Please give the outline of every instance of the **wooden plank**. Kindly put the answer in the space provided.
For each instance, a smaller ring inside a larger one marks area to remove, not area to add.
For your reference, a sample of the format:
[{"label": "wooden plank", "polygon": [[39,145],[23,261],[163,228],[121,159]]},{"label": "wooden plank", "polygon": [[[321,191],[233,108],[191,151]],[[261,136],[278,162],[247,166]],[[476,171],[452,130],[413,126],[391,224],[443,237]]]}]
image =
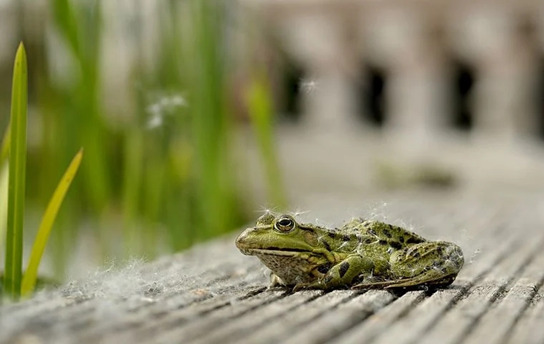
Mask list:
[{"label": "wooden plank", "polygon": [[[544,323],[544,303],[541,295],[539,302],[526,314],[527,316],[520,322],[519,331],[515,331],[513,336],[510,338],[510,342],[513,343],[540,344],[544,342],[544,326],[541,325]],[[541,288],[541,294],[542,292],[542,286]]]},{"label": "wooden plank", "polygon": [[370,343],[378,336],[385,331],[399,319],[400,319],[406,315],[415,307],[425,299],[426,295],[424,291],[412,291],[405,294],[394,302],[386,307],[381,309],[354,328],[350,329],[338,336],[334,342],[341,343],[356,343],[364,340],[365,343]]},{"label": "wooden plank", "polygon": [[[522,267],[523,271],[521,278],[515,284],[512,288],[506,291],[506,295],[497,306],[489,310],[479,322],[467,339],[465,343],[499,342],[507,339],[516,323],[519,318],[527,308],[541,285],[544,277],[544,252],[540,251],[543,246],[544,242],[535,240],[538,244],[536,246],[536,256],[530,262],[528,267]],[[496,325],[501,323],[501,327]]]},{"label": "wooden plank", "polygon": [[255,294],[261,293],[265,288],[259,287],[248,288],[244,283],[227,287],[222,290],[216,290],[203,297],[198,297],[200,292],[195,293],[195,299],[189,299],[186,297],[177,297],[165,302],[159,302],[137,311],[129,313],[117,322],[109,323],[102,323],[89,329],[83,330],[79,333],[78,338],[84,342],[94,342],[106,335],[112,342],[118,341],[118,336],[121,343],[126,336],[126,332],[130,332],[131,337],[138,337],[145,338],[153,335],[162,328],[174,327],[192,321],[197,318],[218,309],[229,306],[233,303],[237,302]]},{"label": "wooden plank", "polygon": [[[98,343],[166,343],[179,342],[204,343],[354,343],[476,343],[544,343],[544,331],[541,324],[544,320],[544,257],[541,228],[544,221],[538,214],[542,197],[513,196],[507,199],[489,197],[471,198],[462,194],[421,194],[409,192],[402,195],[384,211],[392,223],[402,219],[417,226],[416,230],[432,239],[449,239],[461,244],[465,253],[465,266],[452,286],[435,292],[417,291],[395,294],[385,291],[307,291],[290,294],[280,290],[265,290],[268,283],[266,271],[254,257],[243,256],[234,248],[232,236],[202,245],[182,254],[164,258],[151,263],[130,267],[130,271],[107,271],[66,286],[57,291],[43,293],[33,300],[0,307],[0,343],[15,343],[20,341]],[[348,207],[339,202],[337,211]]]},{"label": "wooden plank", "polygon": [[[544,322],[544,292],[543,288],[544,278],[544,252],[539,252],[536,258],[524,272],[517,284],[526,287],[525,292],[521,297],[525,301],[530,298],[527,305],[525,312],[521,314],[519,321],[511,332],[507,342],[511,344],[518,343],[544,343],[544,328],[542,325]],[[509,304],[508,308],[522,308],[515,302],[511,307]],[[526,294],[533,294],[532,299]],[[528,298],[523,297],[524,295]],[[517,297],[514,300],[516,301]]]},{"label": "wooden plank", "polygon": [[[494,263],[498,262],[512,246],[512,241],[504,241],[501,247],[497,250],[486,250],[484,255],[463,270],[459,277],[449,289],[439,291],[428,297],[422,292],[423,299],[421,303],[416,303],[404,312],[397,311],[402,317],[388,319],[390,322],[384,322],[379,312],[357,327],[338,339],[341,342],[350,343],[364,338],[367,343],[369,335],[373,338],[378,337],[375,342],[381,342],[385,343],[392,340],[408,343],[417,338],[424,332],[455,302],[465,294],[472,285],[473,281],[477,280],[488,272]],[[399,307],[396,302],[388,307]],[[378,321],[374,321],[375,317]],[[378,322],[378,326],[374,323]]]},{"label": "wooden plank", "polygon": [[307,291],[286,296],[284,291],[267,291],[262,295],[273,295],[273,298],[257,304],[253,306],[251,298],[235,304],[230,307],[207,315],[206,319],[202,319],[197,323],[183,327],[179,327],[154,339],[160,343],[171,343],[183,339],[184,341],[189,340],[193,343],[198,343],[205,342],[209,343],[225,341],[233,342],[247,332],[255,330],[256,326],[293,309],[302,304],[314,299],[320,295],[321,291]]},{"label": "wooden plank", "polygon": [[417,342],[426,343],[436,343],[437,340],[442,343],[458,343],[465,339],[466,335],[471,331],[478,322],[479,318],[484,314],[504,290],[509,283],[513,281],[529,259],[535,252],[538,242],[523,243],[521,246],[506,242],[508,249],[500,252],[500,254],[504,259],[495,264],[491,263],[492,269],[488,275],[471,287],[466,296],[458,302],[442,316],[436,320],[438,320],[434,326],[426,331],[421,332]]},{"label": "wooden plank", "polygon": [[[324,342],[330,340],[334,340],[347,329],[363,321],[375,312],[391,303],[397,298],[391,292],[371,290],[348,301],[339,305],[331,311],[327,311],[322,315],[313,321],[304,326],[305,331],[296,331],[296,327],[291,326],[287,333],[291,333],[290,335],[283,332],[285,338],[280,341],[285,344],[308,343]],[[276,331],[280,328],[276,326]],[[251,343],[251,341],[246,341],[246,343]]]}]

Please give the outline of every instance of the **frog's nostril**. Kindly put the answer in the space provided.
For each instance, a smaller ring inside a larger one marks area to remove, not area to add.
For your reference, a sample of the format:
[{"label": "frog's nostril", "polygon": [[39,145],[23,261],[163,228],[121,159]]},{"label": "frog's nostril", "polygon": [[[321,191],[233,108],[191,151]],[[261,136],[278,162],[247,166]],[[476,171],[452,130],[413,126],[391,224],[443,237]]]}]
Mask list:
[{"label": "frog's nostril", "polygon": [[236,246],[238,246],[243,245],[245,238],[246,240],[247,235],[247,231],[244,231],[237,237],[235,243],[236,241]]}]

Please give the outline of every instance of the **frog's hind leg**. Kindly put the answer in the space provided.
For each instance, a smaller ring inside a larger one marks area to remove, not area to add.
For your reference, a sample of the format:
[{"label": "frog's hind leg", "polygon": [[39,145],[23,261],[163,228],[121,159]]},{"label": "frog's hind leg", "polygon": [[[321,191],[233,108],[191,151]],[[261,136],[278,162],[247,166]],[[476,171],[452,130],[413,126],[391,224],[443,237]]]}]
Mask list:
[{"label": "frog's hind leg", "polygon": [[360,283],[353,288],[362,289],[372,289],[381,288],[385,289],[413,287],[418,286],[426,286],[443,287],[452,283],[463,265],[464,261],[462,251],[457,245],[446,242],[426,242],[417,244],[395,252],[391,255],[390,262],[391,273],[394,277],[387,281],[372,283]]},{"label": "frog's hind leg", "polygon": [[417,244],[398,251],[392,254],[390,259],[391,269],[394,275],[400,277],[400,281],[390,285],[386,288],[406,287],[420,285],[426,285],[443,286],[451,284],[464,264],[463,254],[459,246],[452,243],[439,241],[437,242],[426,242]]}]

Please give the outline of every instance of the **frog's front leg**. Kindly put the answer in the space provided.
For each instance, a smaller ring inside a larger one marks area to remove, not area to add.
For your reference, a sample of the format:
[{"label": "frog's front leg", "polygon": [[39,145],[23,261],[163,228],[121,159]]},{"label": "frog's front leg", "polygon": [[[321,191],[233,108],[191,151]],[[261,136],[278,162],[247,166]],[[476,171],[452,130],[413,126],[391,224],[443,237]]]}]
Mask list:
[{"label": "frog's front leg", "polygon": [[318,289],[327,290],[335,288],[339,288],[348,286],[352,284],[353,280],[361,274],[366,272],[371,273],[374,267],[374,263],[369,259],[357,254],[353,254],[348,256],[341,262],[331,267],[324,276],[311,283],[300,283],[294,286],[293,291],[304,289]]},{"label": "frog's front leg", "polygon": [[426,242],[410,246],[395,252],[391,255],[390,262],[390,269],[394,278],[393,280],[376,283],[362,284],[355,286],[355,288],[390,288],[411,287],[421,285],[425,285],[446,286],[452,283],[462,267],[464,263],[463,254],[459,246],[448,242],[438,241],[440,242]]}]

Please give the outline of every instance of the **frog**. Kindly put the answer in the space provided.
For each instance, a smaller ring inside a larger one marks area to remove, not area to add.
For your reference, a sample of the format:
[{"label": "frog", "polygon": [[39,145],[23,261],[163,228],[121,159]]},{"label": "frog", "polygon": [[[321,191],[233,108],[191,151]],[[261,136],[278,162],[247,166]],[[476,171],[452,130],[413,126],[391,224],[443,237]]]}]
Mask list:
[{"label": "frog", "polygon": [[279,287],[291,288],[295,291],[306,289],[330,290],[335,289],[415,289],[444,288],[453,283],[464,264],[463,250],[457,245],[446,241],[430,241],[407,229],[380,221],[354,218],[337,228],[332,229],[309,223],[298,223],[294,216],[287,214],[276,215],[268,211],[258,218],[255,225],[246,229],[236,237],[235,244],[242,254],[256,256],[271,272],[270,288]]}]

